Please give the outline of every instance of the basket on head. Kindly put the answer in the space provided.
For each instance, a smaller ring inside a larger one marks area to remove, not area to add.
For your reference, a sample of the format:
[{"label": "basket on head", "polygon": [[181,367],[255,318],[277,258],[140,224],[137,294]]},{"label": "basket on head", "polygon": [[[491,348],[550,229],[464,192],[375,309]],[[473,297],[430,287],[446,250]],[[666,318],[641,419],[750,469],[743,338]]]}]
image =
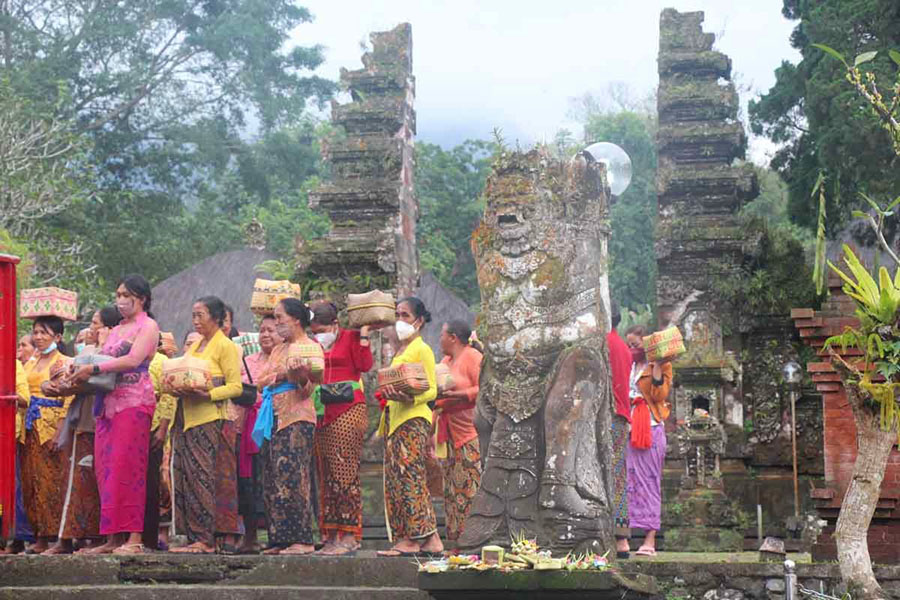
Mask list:
[{"label": "basket on head", "polygon": [[648,362],[675,358],[685,352],[685,347],[682,335],[677,326],[672,326],[642,338],[642,342]]},{"label": "basket on head", "polygon": [[255,314],[260,316],[271,315],[279,301],[285,298],[293,298],[300,299],[302,294],[300,286],[287,280],[280,280],[276,281],[257,278],[254,284],[253,294],[251,298],[251,311]]},{"label": "basket on head", "polygon": [[76,292],[54,287],[23,289],[20,294],[19,317],[33,319],[46,316],[58,317],[64,320],[73,321],[77,320],[77,304],[78,296]]},{"label": "basket on head", "polygon": [[364,294],[348,294],[347,303],[347,312],[350,329],[358,329],[364,326],[379,328],[392,325],[396,322],[396,303],[392,295],[377,289]]}]

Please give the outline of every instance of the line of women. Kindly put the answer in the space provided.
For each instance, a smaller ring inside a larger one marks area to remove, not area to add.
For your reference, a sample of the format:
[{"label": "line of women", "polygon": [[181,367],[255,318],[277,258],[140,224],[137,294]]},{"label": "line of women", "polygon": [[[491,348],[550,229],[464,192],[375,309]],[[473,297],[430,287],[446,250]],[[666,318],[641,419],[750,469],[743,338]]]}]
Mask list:
[{"label": "line of women", "polygon": [[[187,539],[171,552],[352,556],[361,545],[363,504],[359,469],[369,418],[361,377],[373,367],[369,329],[341,329],[335,304],[320,301],[310,306],[287,297],[259,325],[259,351],[243,357],[230,309],[217,297],[201,297],[192,306],[193,335],[185,340],[184,354],[207,362],[213,383],[209,389],[181,388],[163,394],[160,384],[163,362],[177,352],[173,340],[162,337],[151,312],[151,288],[144,278],[131,274],[117,285],[116,305],[96,312],[90,328],[77,338],[79,354],[101,354],[106,358],[76,365],[64,352],[62,321],[55,317],[39,317],[19,346],[20,406],[17,426],[19,475],[16,538],[4,551],[38,553],[132,554],[169,549],[170,532]],[[394,548],[381,554],[393,556],[443,552],[426,478],[426,458],[436,445],[447,448],[444,468],[447,538],[457,539],[480,479],[481,463],[472,419],[482,355],[467,344],[471,333],[465,322],[446,323],[440,343],[456,387],[438,396],[434,355],[419,333],[431,316],[418,298],[405,298],[396,305],[397,324],[383,335],[394,347],[393,366],[414,362],[423,365],[430,387],[414,397],[388,385],[378,391],[383,407],[379,429],[384,438],[384,488],[387,523]],[[71,393],[76,387],[105,376],[113,376],[115,387],[107,393]],[[325,368],[319,369],[292,348],[319,346]],[[256,531],[264,525],[269,543],[260,549]],[[256,385],[255,404],[243,384]],[[323,545],[316,551],[314,519]]]}]

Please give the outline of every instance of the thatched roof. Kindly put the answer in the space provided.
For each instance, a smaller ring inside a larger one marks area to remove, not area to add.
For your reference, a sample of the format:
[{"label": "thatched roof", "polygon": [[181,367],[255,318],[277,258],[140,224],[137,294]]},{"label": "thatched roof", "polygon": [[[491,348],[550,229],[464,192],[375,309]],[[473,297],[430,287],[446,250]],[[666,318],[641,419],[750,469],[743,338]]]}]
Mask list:
[{"label": "thatched roof", "polygon": [[179,346],[186,332],[191,331],[191,306],[197,298],[209,295],[217,296],[235,309],[235,325],[242,331],[255,330],[255,322],[250,311],[250,303],[254,282],[257,277],[271,278],[268,274],[255,271],[256,265],[277,257],[269,252],[252,249],[242,249],[215,254],[165,280],[152,289],[152,311],[158,320],[161,330],[173,332]]},{"label": "thatched roof", "polygon": [[[249,309],[254,280],[259,277],[270,278],[269,274],[255,271],[256,265],[276,257],[269,252],[250,249],[243,249],[216,254],[165,280],[153,288],[153,298],[152,309],[163,331],[172,331],[178,344],[191,328],[191,308],[194,301],[201,296],[212,295],[217,296],[235,309],[235,325],[242,331],[255,331],[255,321]],[[420,286],[415,294],[424,302],[434,319],[424,330],[423,337],[433,350],[437,360],[441,358],[439,340],[442,326],[447,321],[461,319],[473,325],[475,317],[463,300],[446,288],[429,271],[421,275]]]},{"label": "thatched roof", "polygon": [[442,357],[439,340],[443,324],[452,320],[459,319],[467,322],[470,326],[474,325],[475,315],[468,307],[465,302],[441,284],[430,272],[426,271],[422,274],[419,287],[416,293],[417,297],[422,300],[426,308],[432,314],[432,322],[425,326],[423,333],[423,339],[427,342],[434,352],[437,361]]}]

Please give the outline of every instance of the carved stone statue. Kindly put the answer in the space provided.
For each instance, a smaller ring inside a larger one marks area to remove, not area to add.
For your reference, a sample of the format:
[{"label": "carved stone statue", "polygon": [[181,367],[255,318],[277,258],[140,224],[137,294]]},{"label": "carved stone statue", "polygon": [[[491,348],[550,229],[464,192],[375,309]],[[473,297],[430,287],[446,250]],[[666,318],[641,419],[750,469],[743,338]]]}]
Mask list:
[{"label": "carved stone statue", "polygon": [[487,206],[481,223],[472,237],[483,309],[477,331],[486,348],[476,418],[486,463],[480,486],[460,541],[463,548],[492,543],[509,545],[510,537],[523,533],[549,548],[568,549],[596,540],[603,550],[614,547],[608,465],[612,406],[606,338],[608,320],[607,242],[608,238],[608,190],[603,166],[584,153],[563,164],[540,148],[527,153],[503,152],[486,184]]}]

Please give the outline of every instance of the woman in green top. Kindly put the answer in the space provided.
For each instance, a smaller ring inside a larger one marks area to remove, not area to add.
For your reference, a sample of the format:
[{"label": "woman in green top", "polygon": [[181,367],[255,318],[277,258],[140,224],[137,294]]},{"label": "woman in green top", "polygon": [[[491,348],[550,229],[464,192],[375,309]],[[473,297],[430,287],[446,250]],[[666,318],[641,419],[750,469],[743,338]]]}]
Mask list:
[{"label": "woman in green top", "polygon": [[432,412],[428,404],[436,398],[435,360],[432,350],[421,338],[420,330],[432,318],[419,298],[411,297],[399,301],[396,311],[397,322],[395,327],[399,343],[398,351],[392,362],[391,367],[406,363],[419,363],[424,367],[429,383],[428,390],[412,397],[391,386],[380,388],[380,394],[387,402],[382,418],[380,430],[385,437],[384,469],[385,487],[385,505],[387,510],[389,535],[394,543],[393,549],[378,553],[383,556],[404,556],[422,553],[442,553],[443,545],[437,532],[436,519],[428,487],[425,461],[431,434]]}]

